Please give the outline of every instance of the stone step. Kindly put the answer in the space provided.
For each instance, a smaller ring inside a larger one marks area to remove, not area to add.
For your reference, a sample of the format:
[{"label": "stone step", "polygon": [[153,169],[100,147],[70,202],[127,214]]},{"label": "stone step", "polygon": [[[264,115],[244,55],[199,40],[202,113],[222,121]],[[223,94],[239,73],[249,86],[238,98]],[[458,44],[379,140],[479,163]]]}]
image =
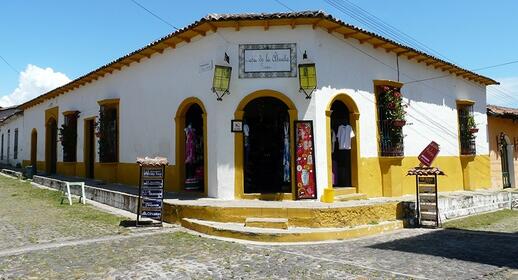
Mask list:
[{"label": "stone step", "polygon": [[249,217],[251,218],[246,218],[245,223],[245,227],[265,228],[282,229],[288,229],[288,219],[284,218],[265,218]]},{"label": "stone step", "polygon": [[360,200],[367,199],[367,198],[366,194],[358,193],[353,193],[355,194],[341,195],[335,196],[335,201],[345,201],[356,200]]},{"label": "stone step", "polygon": [[334,192],[334,196],[336,197],[342,195],[346,195],[355,194],[357,193],[357,189],[354,187],[335,187],[333,188]]},{"label": "stone step", "polygon": [[290,227],[286,229],[247,227],[242,223],[225,223],[202,220],[183,218],[180,224],[184,227],[204,234],[221,237],[259,242],[309,242],[329,240],[337,240],[355,238],[378,234],[403,228],[403,221],[399,220],[387,221],[376,224],[363,225],[354,227],[340,228],[316,228]]},{"label": "stone step", "polygon": [[421,217],[422,220],[426,220],[435,221],[437,217],[435,212],[422,212],[420,213]]}]

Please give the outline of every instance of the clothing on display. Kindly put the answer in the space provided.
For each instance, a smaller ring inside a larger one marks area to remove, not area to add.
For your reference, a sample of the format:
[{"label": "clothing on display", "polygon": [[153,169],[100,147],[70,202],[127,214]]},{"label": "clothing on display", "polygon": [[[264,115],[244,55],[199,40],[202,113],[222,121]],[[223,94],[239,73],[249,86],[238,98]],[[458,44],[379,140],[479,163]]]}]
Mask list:
[{"label": "clothing on display", "polygon": [[285,183],[291,182],[290,181],[290,151],[289,130],[289,122],[285,122],[284,125],[284,137],[283,158],[283,179]]},{"label": "clothing on display", "polygon": [[350,125],[340,125],[338,128],[337,139],[339,144],[338,145],[340,150],[350,150],[351,148],[351,139],[356,136],[355,135]]}]

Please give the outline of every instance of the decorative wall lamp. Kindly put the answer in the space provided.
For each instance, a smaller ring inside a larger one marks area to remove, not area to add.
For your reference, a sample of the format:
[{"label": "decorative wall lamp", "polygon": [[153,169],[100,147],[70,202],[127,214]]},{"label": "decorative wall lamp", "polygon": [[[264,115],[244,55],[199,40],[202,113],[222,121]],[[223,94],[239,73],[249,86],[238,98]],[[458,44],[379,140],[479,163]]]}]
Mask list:
[{"label": "decorative wall lamp", "polygon": [[216,95],[218,101],[222,101],[222,97],[227,94],[230,94],[229,90],[231,75],[232,68],[229,62],[229,57],[227,53],[225,53],[224,62],[215,64],[214,73],[212,90]]},{"label": "decorative wall lamp", "polygon": [[298,66],[299,72],[299,81],[300,87],[299,92],[306,94],[306,99],[310,99],[312,94],[317,88],[317,80],[315,63],[308,58],[306,50],[303,55],[303,59]]}]

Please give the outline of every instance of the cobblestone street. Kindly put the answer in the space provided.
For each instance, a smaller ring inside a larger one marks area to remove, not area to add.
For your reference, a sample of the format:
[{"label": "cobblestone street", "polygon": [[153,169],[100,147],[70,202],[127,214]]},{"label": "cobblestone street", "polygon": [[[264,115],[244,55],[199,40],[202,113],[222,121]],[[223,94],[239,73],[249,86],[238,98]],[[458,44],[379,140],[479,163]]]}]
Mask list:
[{"label": "cobblestone street", "polygon": [[138,229],[124,228],[117,226],[124,218],[103,213],[88,205],[59,205],[59,193],[36,189],[27,184],[0,176],[0,279],[227,279],[518,279],[518,233],[495,233],[457,230],[441,230],[407,229],[375,237],[321,244],[303,245],[261,245],[237,243],[206,238],[185,231],[178,227]]}]

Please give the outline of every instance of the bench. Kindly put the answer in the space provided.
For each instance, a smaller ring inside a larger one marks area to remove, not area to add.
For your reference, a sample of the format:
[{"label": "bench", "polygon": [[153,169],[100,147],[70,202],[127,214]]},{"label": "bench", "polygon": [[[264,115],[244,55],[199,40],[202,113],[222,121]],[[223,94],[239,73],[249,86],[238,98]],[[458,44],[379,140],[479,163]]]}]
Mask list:
[{"label": "bench", "polygon": [[85,186],[85,182],[71,182],[63,181],[51,178],[40,176],[35,175],[33,178],[33,182],[38,184],[62,191],[63,193],[61,204],[63,201],[66,197],[72,206],[71,187],[81,187],[80,203],[86,204]]}]

